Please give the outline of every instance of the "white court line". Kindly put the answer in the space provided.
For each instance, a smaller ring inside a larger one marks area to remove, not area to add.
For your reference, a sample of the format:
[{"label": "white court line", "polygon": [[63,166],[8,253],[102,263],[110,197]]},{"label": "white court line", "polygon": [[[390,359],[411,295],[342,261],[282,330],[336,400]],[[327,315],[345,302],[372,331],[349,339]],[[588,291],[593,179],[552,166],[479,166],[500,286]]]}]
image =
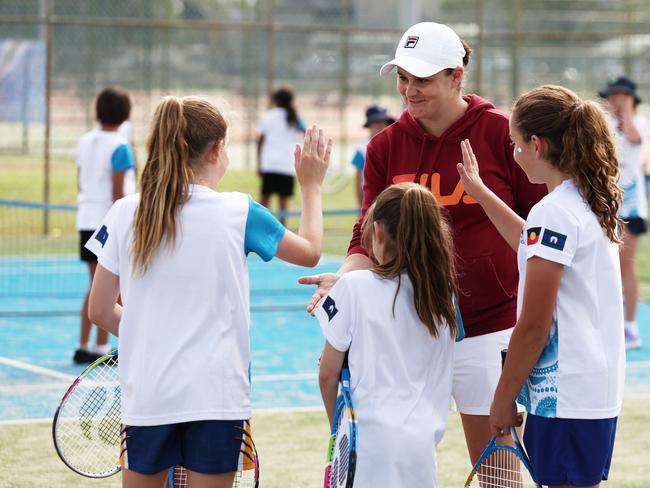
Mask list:
[{"label": "white court line", "polygon": [[312,380],[318,378],[318,373],[313,373],[310,372],[306,373],[280,374],[252,375],[252,382],[264,382],[287,381],[293,381]]},{"label": "white court line", "polygon": [[68,382],[72,382],[77,378],[75,376],[54,370],[37,366],[21,361],[0,356],[0,363],[8,366],[51,377],[64,380]]},{"label": "white court line", "polygon": [[70,383],[43,383],[39,384],[16,384],[14,385],[0,386],[0,393],[12,394],[16,394],[32,392],[34,391],[39,392],[50,389],[57,389],[62,391],[60,392],[68,391],[66,390],[70,387]]},{"label": "white court line", "polygon": [[[325,411],[323,406],[305,406],[307,407],[265,408],[257,408],[253,409],[253,420],[256,414],[267,415],[267,414],[298,413],[325,412]],[[37,424],[42,423],[51,423],[53,418],[34,418],[31,419],[0,420],[0,426],[7,425]]]},{"label": "white court line", "polygon": [[631,361],[626,364],[627,369],[633,369],[650,368],[650,361]]}]

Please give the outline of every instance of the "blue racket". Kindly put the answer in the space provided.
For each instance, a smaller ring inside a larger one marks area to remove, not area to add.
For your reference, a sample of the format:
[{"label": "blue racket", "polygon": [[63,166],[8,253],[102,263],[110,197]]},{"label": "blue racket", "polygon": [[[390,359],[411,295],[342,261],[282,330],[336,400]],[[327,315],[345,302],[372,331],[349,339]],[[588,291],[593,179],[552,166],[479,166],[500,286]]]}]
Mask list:
[{"label": "blue racket", "polygon": [[350,385],[350,374],[347,365],[347,355],[340,377],[341,389],[336,404],[327,453],[327,460],[324,479],[324,488],[349,488],[353,486],[356,463],[357,433],[357,421],[351,396]]},{"label": "blue racket", "polygon": [[497,444],[496,436],[492,437],[486,448],[474,466],[465,483],[465,488],[493,487],[498,488],[510,488],[531,487],[542,488],[532,479],[530,462],[513,426],[511,433],[515,446]]}]

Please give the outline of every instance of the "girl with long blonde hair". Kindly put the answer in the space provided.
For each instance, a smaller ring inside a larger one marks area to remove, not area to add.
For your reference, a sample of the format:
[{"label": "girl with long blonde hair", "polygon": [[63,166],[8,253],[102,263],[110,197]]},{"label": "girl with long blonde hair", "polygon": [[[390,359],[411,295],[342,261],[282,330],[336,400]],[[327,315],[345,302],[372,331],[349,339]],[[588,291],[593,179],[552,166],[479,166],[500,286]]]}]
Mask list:
[{"label": "girl with long blonde hair", "polygon": [[[246,255],[252,251],[266,261],[275,257],[304,266],[315,266],[321,254],[323,230],[321,200],[321,188],[332,146],[315,126],[307,131],[303,146],[295,149],[295,168],[302,190],[302,213],[298,235],[285,229],[269,211],[241,192],[224,193],[213,190],[228,168],[227,123],[220,111],[210,101],[193,97],[165,97],[156,110],[148,143],[148,155],[141,181],[141,193],[117,201],[87,245],[100,258],[90,297],[90,319],[119,338],[123,434],[122,455],[123,487],[162,487],[168,468],[179,464],[188,469],[188,484],[194,487],[230,487],[237,469],[244,423],[251,415],[249,373],[249,282]],[[123,306],[116,302],[119,293]]]}]

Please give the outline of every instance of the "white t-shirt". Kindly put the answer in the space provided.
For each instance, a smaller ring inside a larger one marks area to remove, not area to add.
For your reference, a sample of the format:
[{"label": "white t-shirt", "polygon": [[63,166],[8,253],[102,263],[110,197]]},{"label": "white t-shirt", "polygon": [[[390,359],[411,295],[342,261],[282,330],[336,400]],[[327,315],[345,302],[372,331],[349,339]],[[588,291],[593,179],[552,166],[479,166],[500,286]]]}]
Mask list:
[{"label": "white t-shirt", "polygon": [[129,120],[125,120],[118,128],[118,133],[122,135],[129,143],[132,143],[132,124]]},{"label": "white t-shirt", "polygon": [[77,199],[78,208],[76,225],[78,230],[96,230],[102,219],[113,203],[112,173],[125,171],[123,191],[126,196],[135,192],[135,185],[134,160],[131,148],[127,140],[117,132],[95,129],[83,135],[77,146],[77,156],[76,161],[79,171],[79,193]]},{"label": "white t-shirt", "polygon": [[648,207],[644,169],[643,152],[645,143],[647,142],[649,129],[647,120],[641,114],[635,114],[634,123],[641,137],[641,144],[630,144],[615,118],[609,115],[608,120],[614,135],[620,171],[619,183],[624,191],[624,198],[623,205],[619,213],[623,219],[638,218],[648,219]]},{"label": "white t-shirt", "polygon": [[[546,196],[531,209],[518,248],[519,296],[524,297],[527,259],[537,256],[564,266],[555,306],[550,333],[542,353],[523,388],[518,400],[529,412],[539,416],[557,418],[592,419],[612,418],[619,414],[623,394],[625,361],[622,290],[618,246],[609,241],[596,216],[584,201],[573,180],[566,180]],[[519,313],[524,299],[518,301]]]},{"label": "white t-shirt", "polygon": [[202,420],[236,420],[249,418],[251,414],[249,375],[249,279],[246,255],[251,250],[267,261],[273,257],[285,232],[284,227],[264,208],[242,193],[218,193],[204,186],[190,185],[190,199],[179,212],[178,229],[175,248],[171,249],[162,242],[146,274],[132,275],[130,248],[134,214],[140,195],[132,195],[116,201],[101,225],[85,246],[98,256],[99,263],[110,272],[119,276],[121,298],[124,308],[120,326],[119,348],[123,422],[127,425],[157,425]]},{"label": "white t-shirt", "polygon": [[384,279],[369,270],[347,272],[340,278],[316,313],[327,341],[338,351],[349,351],[349,365],[352,396],[358,420],[358,454],[355,487],[436,487],[436,446],[442,438],[446,425],[451,396],[453,351],[454,341],[446,324],[440,329],[438,337],[433,337],[419,319],[414,306],[413,287],[406,273],[401,274],[401,284],[393,312],[393,302],[397,288],[397,279]]},{"label": "white t-shirt", "polygon": [[294,153],[295,145],[301,141],[301,131],[305,129],[300,119],[298,119],[296,126],[290,126],[287,121],[287,111],[283,108],[276,107],[264,113],[262,116],[258,126],[258,131],[264,138],[261,151],[260,168],[261,172],[266,173],[275,173],[294,176]]}]

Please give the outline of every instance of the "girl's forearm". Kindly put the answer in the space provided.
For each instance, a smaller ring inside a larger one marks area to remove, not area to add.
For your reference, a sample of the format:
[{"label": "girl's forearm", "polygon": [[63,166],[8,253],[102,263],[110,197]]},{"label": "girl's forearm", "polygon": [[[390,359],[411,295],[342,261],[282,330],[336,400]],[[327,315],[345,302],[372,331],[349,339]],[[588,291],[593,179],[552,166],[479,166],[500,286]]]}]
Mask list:
[{"label": "girl's forearm", "polygon": [[518,322],[513,331],[509,344],[505,364],[494,397],[505,402],[514,402],[526,380],[541,354],[548,337],[548,327],[544,328],[536,325]]},{"label": "girl's forearm", "polygon": [[521,231],[525,226],[525,221],[518,215],[492,191],[488,187],[484,187],[483,191],[475,196],[475,198],[481,206],[490,220],[504,239],[512,249],[516,252],[518,248]]},{"label": "girl's forearm", "polygon": [[338,393],[338,384],[339,382],[337,378],[328,378],[326,379],[320,378],[319,383],[321,394],[330,425],[332,424],[336,406],[336,401]]},{"label": "girl's forearm", "polygon": [[112,309],[99,313],[94,313],[89,317],[92,323],[112,334],[117,337],[119,337],[119,325],[121,320],[123,309],[122,305],[116,303]]},{"label": "girl's forearm", "polygon": [[299,236],[307,241],[316,255],[320,257],[322,251],[323,231],[322,198],[322,191],[321,187],[314,187],[308,189],[302,188],[302,209],[298,232]]}]

